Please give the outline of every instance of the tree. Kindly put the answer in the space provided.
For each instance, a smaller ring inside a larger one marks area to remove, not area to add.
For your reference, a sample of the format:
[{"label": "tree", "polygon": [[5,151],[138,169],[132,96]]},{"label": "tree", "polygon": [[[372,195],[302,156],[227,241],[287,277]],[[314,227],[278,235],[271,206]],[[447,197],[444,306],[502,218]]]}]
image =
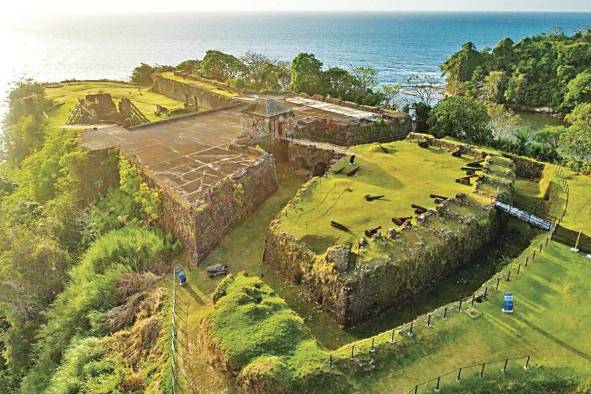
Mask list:
[{"label": "tree", "polygon": [[510,110],[499,104],[489,104],[487,107],[487,112],[490,118],[488,126],[492,133],[492,135],[495,139],[514,140],[516,130],[518,129],[520,120],[518,115],[516,115]]},{"label": "tree", "polygon": [[492,136],[490,129],[488,127],[489,117],[483,104],[471,98],[459,96],[452,96],[441,100],[433,109],[430,114],[429,123],[432,133],[438,137],[442,137],[448,135],[474,143],[482,144],[491,140]]},{"label": "tree", "polygon": [[491,71],[484,79],[484,83],[482,87],[482,95],[485,100],[495,103],[503,103],[505,91],[508,80],[504,72],[500,71]]},{"label": "tree", "polygon": [[394,109],[396,109],[398,105],[397,100],[403,87],[401,85],[396,83],[397,84],[392,84],[384,85],[381,89],[382,95],[383,93],[384,99],[383,104],[387,107]]},{"label": "tree", "polygon": [[567,109],[571,109],[579,104],[591,102],[591,69],[578,74],[577,76],[568,83],[566,93],[564,97],[563,106]]},{"label": "tree", "polygon": [[357,90],[357,81],[347,70],[337,67],[332,67],[322,73],[323,84],[326,89],[326,93],[333,97],[339,98],[343,100],[353,100]]},{"label": "tree", "polygon": [[559,144],[559,152],[564,159],[567,165],[577,171],[580,171],[587,174],[591,173],[591,128],[586,127],[583,123],[576,123],[568,128],[561,136]]},{"label": "tree", "polygon": [[468,42],[463,44],[461,49],[445,61],[440,67],[442,72],[443,76],[447,77],[447,91],[451,94],[462,94],[464,90],[464,83],[471,80],[473,75],[474,70],[484,62],[484,58],[482,54],[476,50],[475,46],[472,42]]},{"label": "tree", "polygon": [[185,71],[191,73],[192,73],[198,69],[200,65],[200,61],[198,60],[194,60],[191,59],[183,61],[176,66],[176,69],[180,71]]},{"label": "tree", "polygon": [[379,82],[377,70],[370,66],[357,66],[351,68],[351,73],[357,81],[358,92],[359,96],[365,95],[368,91],[372,90],[377,86]]},{"label": "tree", "polygon": [[322,64],[313,54],[305,53],[299,53],[293,60],[291,64],[291,82],[290,87],[292,91],[310,94],[323,94],[325,90],[323,85]]},{"label": "tree", "polygon": [[223,82],[225,82],[230,79],[234,78],[244,71],[244,65],[241,60],[232,55],[215,50],[208,50],[202,61],[200,63],[197,71],[198,75]]},{"label": "tree", "polygon": [[407,93],[419,99],[419,101],[429,106],[433,103],[434,100],[443,93],[443,90],[439,84],[439,81],[435,78],[425,75],[416,74],[410,76],[407,80],[407,84],[410,91]]},{"label": "tree", "polygon": [[244,64],[243,78],[246,82],[247,86],[255,90],[283,90],[289,85],[289,69],[286,63],[272,60],[264,55],[248,51],[241,59]]},{"label": "tree", "polygon": [[151,85],[153,81],[152,76],[155,71],[155,68],[145,63],[141,63],[140,66],[135,67],[132,73],[131,78],[131,82],[143,86],[147,86]]}]

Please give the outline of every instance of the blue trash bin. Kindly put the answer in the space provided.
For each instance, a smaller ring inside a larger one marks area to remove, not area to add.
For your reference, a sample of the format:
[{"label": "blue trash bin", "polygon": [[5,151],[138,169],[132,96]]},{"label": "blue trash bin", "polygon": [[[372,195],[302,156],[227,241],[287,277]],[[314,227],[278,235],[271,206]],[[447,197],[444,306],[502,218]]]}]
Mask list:
[{"label": "blue trash bin", "polygon": [[186,284],[187,280],[186,276],[183,270],[182,269],[178,269],[177,272],[177,277],[179,280],[180,285],[183,286]]},{"label": "blue trash bin", "polygon": [[505,291],[503,297],[503,307],[502,311],[505,313],[513,313],[514,309],[514,301],[513,296],[511,292]]}]

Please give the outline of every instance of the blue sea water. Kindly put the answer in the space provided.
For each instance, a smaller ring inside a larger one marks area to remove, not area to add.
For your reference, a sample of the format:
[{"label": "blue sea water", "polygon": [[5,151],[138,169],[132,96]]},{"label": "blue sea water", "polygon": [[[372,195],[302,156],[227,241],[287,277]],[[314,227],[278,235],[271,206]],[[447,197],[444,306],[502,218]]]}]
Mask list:
[{"label": "blue sea water", "polygon": [[151,14],[65,16],[29,19],[9,26],[0,26],[0,38],[3,45],[3,58],[0,64],[0,91],[5,92],[9,82],[24,75],[44,81],[54,81],[70,78],[85,79],[104,78],[127,79],[132,69],[141,62],[174,65],[185,59],[201,57],[207,49],[214,48],[237,55],[250,51],[260,52],[276,59],[291,60],[298,52],[313,52],[327,66],[371,65],[378,70],[381,83],[404,82],[410,74],[421,73],[440,76],[438,66],[465,41],[472,41],[479,47],[492,47],[500,38],[509,37],[518,40],[523,37],[559,29],[569,33],[591,27],[591,13],[489,13],[398,12],[394,13],[272,13],[252,14]]}]

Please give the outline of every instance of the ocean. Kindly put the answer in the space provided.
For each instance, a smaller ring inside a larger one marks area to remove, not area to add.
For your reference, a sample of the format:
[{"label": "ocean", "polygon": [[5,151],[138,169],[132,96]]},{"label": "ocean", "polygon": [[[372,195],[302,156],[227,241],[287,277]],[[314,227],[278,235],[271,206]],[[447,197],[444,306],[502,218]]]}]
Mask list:
[{"label": "ocean", "polygon": [[0,26],[0,39],[4,46],[0,66],[0,92],[6,92],[11,81],[27,76],[42,81],[107,78],[126,80],[135,66],[141,63],[174,65],[185,59],[202,57],[207,49],[217,49],[237,55],[250,51],[258,52],[279,60],[290,60],[300,52],[312,52],[327,66],[371,65],[377,69],[381,83],[404,82],[412,74],[419,73],[440,77],[439,65],[464,42],[472,41],[479,47],[493,47],[497,41],[508,36],[516,41],[526,36],[560,29],[568,34],[591,27],[591,13],[506,13],[396,12],[392,13],[264,13],[242,14],[147,14],[37,17],[7,26]]}]

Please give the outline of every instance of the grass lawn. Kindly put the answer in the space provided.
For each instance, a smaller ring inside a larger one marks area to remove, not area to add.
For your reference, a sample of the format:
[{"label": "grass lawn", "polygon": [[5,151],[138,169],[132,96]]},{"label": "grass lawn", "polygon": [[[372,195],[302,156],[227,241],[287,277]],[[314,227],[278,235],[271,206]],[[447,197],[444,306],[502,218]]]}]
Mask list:
[{"label": "grass lawn", "polygon": [[135,85],[118,82],[76,82],[62,83],[54,85],[48,85],[45,90],[48,97],[57,103],[64,104],[54,110],[49,114],[52,119],[52,124],[59,126],[64,125],[68,118],[69,113],[78,101],[78,99],[83,97],[88,94],[105,93],[109,93],[117,103],[122,96],[127,96],[150,121],[162,119],[154,114],[157,103],[171,110],[179,108],[183,108],[183,103],[165,96],[152,92],[149,88],[139,87]]},{"label": "grass lawn", "polygon": [[586,234],[591,236],[591,176],[582,175],[578,175],[571,171],[566,170],[566,177],[569,187],[569,195],[568,208],[563,220],[562,225],[572,230],[577,231],[581,230]]},{"label": "grass lawn", "polygon": [[[390,152],[384,153],[377,143],[352,148],[356,155],[355,166],[349,166],[347,162],[336,167],[336,171],[344,164],[345,168],[341,174],[331,173],[316,179],[308,190],[290,204],[286,217],[282,218],[281,225],[288,232],[304,242],[318,254],[322,254],[331,245],[348,242],[353,242],[363,235],[365,230],[381,226],[383,230],[396,226],[391,221],[392,217],[414,216],[414,210],[410,204],[417,204],[426,208],[434,208],[435,204],[430,194],[435,194],[452,197],[459,192],[472,192],[472,186],[457,184],[454,179],[466,175],[460,168],[474,159],[452,157],[449,151],[433,147],[428,149],[420,148],[415,142],[399,141],[381,145]],[[330,226],[331,220],[347,226],[351,231],[346,233]],[[363,197],[368,194],[373,196],[384,195],[383,199],[368,202]],[[352,178],[346,175],[357,165],[361,168]]]},{"label": "grass lawn", "polygon": [[[358,373],[355,378],[358,389],[367,392],[408,392],[415,384],[432,379],[465,365],[531,354],[533,363],[551,367],[569,367],[582,377],[591,377],[591,342],[587,335],[591,330],[591,305],[588,301],[591,285],[588,279],[591,275],[591,261],[581,254],[573,254],[568,247],[551,241],[549,247],[518,276],[509,282],[501,282],[501,291],[493,293],[488,302],[474,305],[481,315],[475,319],[464,313],[452,312],[447,322],[437,318],[432,319],[433,327],[428,330],[421,323],[414,338],[402,340],[411,343],[401,351],[386,351],[381,355],[377,351],[377,369],[371,373]],[[515,298],[515,314],[509,315],[501,312],[503,290],[511,291]],[[530,249],[523,253],[530,255]]]},{"label": "grass lawn", "polygon": [[163,77],[183,83],[192,86],[209,91],[216,94],[227,97],[233,97],[238,96],[238,93],[222,89],[217,86],[203,81],[185,78],[177,75],[171,72],[161,73]]}]

